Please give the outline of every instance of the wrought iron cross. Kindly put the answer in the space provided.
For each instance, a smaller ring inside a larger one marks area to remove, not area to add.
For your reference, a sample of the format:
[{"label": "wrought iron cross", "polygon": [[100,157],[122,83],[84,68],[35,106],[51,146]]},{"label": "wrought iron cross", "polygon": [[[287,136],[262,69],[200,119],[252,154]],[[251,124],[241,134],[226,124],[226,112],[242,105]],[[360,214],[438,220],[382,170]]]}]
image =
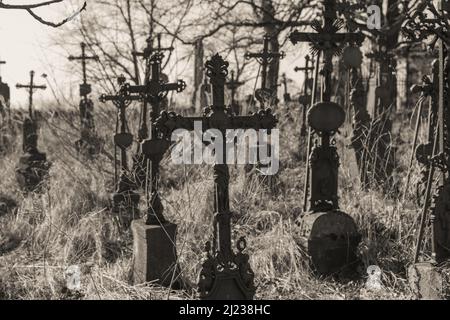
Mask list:
[{"label": "wrought iron cross", "polygon": [[[162,59],[164,58],[163,51],[173,51],[174,47],[161,47],[161,34],[157,34],[157,47],[153,49],[153,39],[149,36],[146,41],[147,45],[142,52],[133,52],[133,55],[145,58],[145,76],[144,85],[148,86],[151,80],[153,79],[158,82],[160,81],[161,67]],[[138,133],[138,140],[140,143],[145,139],[149,137],[147,121],[148,105],[149,101],[152,105],[152,112],[155,118],[159,113],[159,108],[162,99],[153,99],[143,99],[141,120],[140,121],[140,127]]]},{"label": "wrought iron cross", "polygon": [[[140,151],[135,158],[135,167],[134,169],[137,183],[141,185],[150,179],[150,197],[146,222],[148,224],[159,224],[166,221],[163,215],[163,207],[159,196],[158,187],[160,161],[169,146],[165,143],[157,140],[155,129],[152,124],[149,137],[147,134],[147,126],[143,124],[143,128],[146,132],[141,132],[140,138],[142,138],[140,146]],[[186,87],[186,83],[182,80],[172,83],[165,83],[161,78],[161,64],[163,57],[163,52],[156,52],[150,57],[149,61],[151,72],[151,78],[147,78],[145,85],[133,86],[128,86],[126,90],[130,93],[136,93],[140,95],[144,101],[150,102],[153,110],[150,114],[150,123],[153,124],[160,111],[160,104],[170,91],[182,92]],[[148,168],[149,163],[151,167],[151,173],[149,179]]]},{"label": "wrought iron cross", "polygon": [[[116,191],[113,196],[113,210],[117,212],[121,213],[120,218],[125,220],[125,227],[127,228],[133,218],[137,218],[138,212],[139,195],[133,191],[134,184],[129,177],[127,158],[127,149],[133,144],[133,136],[128,129],[126,114],[126,108],[134,101],[139,101],[143,98],[138,95],[129,95],[127,88],[129,84],[125,82],[125,77],[121,76],[118,80],[120,88],[116,95],[108,95],[102,94],[99,100],[102,102],[110,101],[117,107],[118,111],[119,132],[114,135],[114,142],[117,147],[119,147],[121,154],[121,171],[119,181],[117,181],[117,170],[115,170],[115,177]],[[125,207],[124,211],[120,210]],[[116,163],[114,163],[115,169],[116,167]]]},{"label": "wrought iron cross", "polygon": [[20,89],[21,88],[28,89],[29,93],[29,115],[30,119],[33,119],[33,112],[32,108],[33,104],[33,94],[35,89],[45,90],[47,88],[46,85],[35,85],[34,82],[34,77],[35,73],[34,71],[30,71],[30,82],[28,85],[16,84],[16,88]]},{"label": "wrought iron cross", "polygon": [[[242,237],[238,242],[239,253],[235,254],[232,249],[231,240],[231,213],[229,203],[229,168],[225,162],[226,156],[226,146],[223,145],[223,158],[221,162],[214,165],[214,184],[215,188],[214,199],[214,237],[212,245],[208,242],[206,248],[208,258],[203,264],[199,284],[201,299],[251,299],[254,294],[253,274],[248,263],[248,255],[242,253],[246,245]],[[162,112],[160,117],[156,121],[155,126],[162,137],[169,140],[173,131],[180,128],[194,131],[194,124],[199,121],[202,125],[202,130],[218,129],[225,138],[227,129],[271,129],[275,127],[277,121],[270,109],[261,110],[257,113],[246,116],[234,116],[230,109],[225,107],[224,90],[228,68],[228,63],[217,53],[206,63],[206,75],[210,78],[212,86],[212,106],[205,108],[203,116],[199,117],[184,117],[171,112]]]},{"label": "wrought iron cross", "polygon": [[82,68],[83,82],[80,86],[80,96],[84,98],[85,99],[87,99],[87,97],[91,92],[91,88],[90,84],[87,83],[87,61],[89,60],[98,61],[99,59],[98,55],[88,56],[86,54],[86,46],[85,42],[80,44],[81,48],[81,56],[73,56],[71,55],[67,58],[71,61],[80,60],[82,65]]},{"label": "wrought iron cross", "polygon": [[331,101],[332,89],[332,79],[331,77],[333,69],[332,60],[333,56],[341,54],[344,46],[351,44],[361,45],[365,37],[362,33],[337,33],[343,26],[343,22],[337,19],[336,9],[337,9],[335,0],[324,0],[324,15],[323,24],[318,21],[314,21],[311,26],[317,33],[302,33],[294,30],[289,36],[290,40],[294,45],[301,42],[306,42],[310,43],[312,53],[315,55],[319,52],[323,52],[323,60],[324,64],[322,73],[324,81],[324,86],[322,96],[322,101]]},{"label": "wrought iron cross", "polygon": [[261,66],[261,83],[260,90],[256,92],[256,97],[259,101],[262,109],[265,107],[264,102],[267,98],[272,96],[273,92],[273,88],[267,88],[267,74],[269,65],[273,59],[282,59],[286,56],[284,52],[273,52],[269,50],[270,37],[267,34],[264,36],[263,49],[261,52],[257,53],[247,52],[245,55],[245,59],[250,59],[255,58]]},{"label": "wrought iron cross", "polygon": [[128,132],[128,127],[126,117],[126,108],[134,101],[139,101],[143,98],[138,95],[130,95],[127,89],[129,84],[125,83],[125,77],[119,77],[118,82],[121,87],[119,91],[116,95],[110,95],[102,94],[99,99],[103,103],[110,101],[117,107],[118,111],[118,115],[120,128],[118,133],[114,136],[114,141],[117,146],[121,149],[121,166],[122,172],[128,171],[127,158],[126,153],[126,149],[130,147],[133,141],[133,135]]},{"label": "wrought iron cross", "polygon": [[142,57],[145,59],[149,59],[152,55],[154,53],[160,53],[163,51],[173,51],[174,47],[173,46],[167,47],[162,47],[161,44],[161,34],[157,34],[157,47],[153,49],[153,39],[149,36],[146,41],[147,45],[142,52],[138,52],[134,51],[133,55],[137,56]]},{"label": "wrought iron cross", "polygon": [[236,100],[236,92],[238,88],[244,84],[244,82],[239,81],[235,79],[235,75],[234,70],[230,71],[231,76],[229,81],[225,83],[231,94],[231,106],[233,111],[237,114],[239,113],[238,106],[238,104]]}]

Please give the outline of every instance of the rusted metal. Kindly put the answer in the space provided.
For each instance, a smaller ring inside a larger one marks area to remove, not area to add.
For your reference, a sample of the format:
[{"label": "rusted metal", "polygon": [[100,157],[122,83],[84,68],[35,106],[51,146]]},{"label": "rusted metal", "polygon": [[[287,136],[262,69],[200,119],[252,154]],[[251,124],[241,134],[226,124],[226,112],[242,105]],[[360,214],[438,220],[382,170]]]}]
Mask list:
[{"label": "rusted metal", "polygon": [[324,0],[324,18],[323,25],[316,21],[312,26],[317,33],[300,33],[295,31],[289,35],[290,39],[293,44],[300,42],[310,42],[311,50],[314,54],[323,52],[323,64],[321,72],[323,79],[322,101],[313,105],[308,112],[308,124],[320,139],[320,143],[317,141],[310,154],[310,168],[311,174],[309,206],[309,211],[303,213],[297,222],[299,227],[297,241],[300,246],[304,247],[311,258],[312,267],[320,274],[327,275],[333,275],[354,269],[357,261],[356,253],[360,238],[355,222],[350,216],[339,210],[338,199],[338,177],[339,157],[332,137],[345,120],[345,112],[338,104],[331,102],[332,86],[333,56],[342,53],[342,45],[359,45],[365,37],[360,33],[337,33],[343,25],[336,17],[336,2],[332,0]]},{"label": "rusted metal", "polygon": [[[233,252],[231,241],[231,214],[229,203],[229,172],[228,165],[223,163],[215,163],[214,168],[214,233],[212,242],[208,242],[206,246],[207,258],[203,263],[198,286],[201,299],[252,299],[255,292],[253,279],[254,275],[250,267],[248,255],[243,252],[246,246],[245,239],[241,238],[237,243],[238,253]],[[163,139],[169,140],[172,132],[177,129],[181,128],[194,131],[194,124],[197,120],[202,123],[202,130],[217,129],[224,135],[227,129],[271,129],[275,127],[277,121],[270,109],[264,110],[245,116],[236,116],[225,106],[224,89],[228,68],[228,64],[220,55],[216,54],[206,62],[206,75],[210,78],[212,86],[212,106],[205,108],[203,116],[195,117],[183,117],[172,112],[162,112],[161,116],[156,120],[155,125],[159,133]],[[224,160],[226,156],[226,149],[224,145]]]},{"label": "rusted metal", "polygon": [[284,52],[273,52],[269,50],[270,36],[266,34],[263,41],[263,50],[258,53],[247,52],[245,55],[245,59],[256,59],[261,66],[261,82],[260,89],[256,90],[255,95],[256,99],[260,102],[261,109],[263,109],[276,99],[274,96],[275,91],[274,88],[267,88],[267,75],[269,64],[275,59],[282,59],[286,56]]},{"label": "rusted metal", "polygon": [[80,131],[81,137],[75,143],[77,150],[87,155],[92,156],[98,153],[101,147],[101,142],[95,131],[95,125],[93,111],[94,113],[94,106],[93,102],[89,97],[89,95],[92,91],[91,85],[87,81],[87,63],[89,60],[98,61],[99,57],[96,55],[90,56],[86,55],[86,44],[81,42],[81,56],[73,56],[71,55],[68,57],[69,61],[81,61],[82,67],[82,73],[83,81],[80,85],[79,91],[80,97],[79,109],[80,115]]},{"label": "rusted metal", "polygon": [[30,71],[30,83],[26,85],[16,84],[17,89],[23,88],[28,90],[29,98],[28,117],[25,118],[23,124],[23,150],[24,154],[20,157],[18,165],[16,167],[16,178],[22,190],[26,192],[40,191],[44,190],[44,181],[48,176],[48,171],[50,167],[50,163],[47,161],[46,154],[39,151],[37,147],[38,139],[38,127],[37,122],[34,116],[33,107],[33,96],[34,90],[40,89],[45,91],[46,87],[45,85],[36,85],[34,82],[34,71]]},{"label": "rusted metal", "polygon": [[[134,190],[135,184],[132,179],[132,175],[129,169],[127,159],[127,149],[130,148],[133,142],[133,136],[128,129],[126,114],[126,108],[134,101],[139,101],[143,98],[138,95],[130,95],[128,89],[129,85],[126,81],[124,77],[119,77],[118,81],[120,88],[116,95],[101,95],[99,99],[102,103],[110,101],[116,106],[118,113],[118,124],[119,128],[116,128],[116,133],[114,136],[114,145],[120,149],[120,174],[119,179],[115,178],[116,184],[116,189],[112,196],[113,204],[112,209],[113,213],[117,214],[120,222],[124,229],[128,229],[130,227],[132,220],[139,218],[139,212],[138,207],[140,196]],[[114,165],[117,166],[116,162]]]}]

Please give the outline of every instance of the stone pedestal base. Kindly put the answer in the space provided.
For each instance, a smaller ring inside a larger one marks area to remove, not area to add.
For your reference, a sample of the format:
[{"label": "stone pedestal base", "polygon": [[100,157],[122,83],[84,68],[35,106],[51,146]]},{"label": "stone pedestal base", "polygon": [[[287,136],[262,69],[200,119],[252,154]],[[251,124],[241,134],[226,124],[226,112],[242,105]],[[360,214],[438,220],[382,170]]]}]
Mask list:
[{"label": "stone pedestal base", "polygon": [[77,152],[85,156],[92,157],[99,154],[101,151],[102,142],[101,139],[95,136],[93,136],[89,138],[82,138],[76,141],[75,140],[75,145]]},{"label": "stone pedestal base", "polygon": [[39,191],[43,181],[47,176],[50,165],[47,161],[46,154],[36,151],[34,152],[28,152],[19,158],[19,162],[16,168],[16,179],[20,186],[22,190],[28,192]]},{"label": "stone pedestal base", "polygon": [[113,205],[112,210],[117,216],[122,226],[127,230],[130,226],[132,221],[139,218],[139,211],[138,207],[140,196],[136,193],[132,191],[120,193],[114,193],[112,196]]},{"label": "stone pedestal base", "polygon": [[424,262],[411,265],[408,269],[408,281],[411,288],[414,293],[418,299],[427,300],[443,300],[443,278],[439,271],[437,267],[430,263]]},{"label": "stone pedestal base", "polygon": [[177,264],[176,241],[176,231],[177,225],[172,223],[166,223],[162,225],[146,225],[143,219],[132,221],[131,227],[134,241],[133,252],[134,250],[133,283],[136,284],[152,281],[164,286],[171,286],[172,281],[172,288],[177,289],[181,288],[181,280],[179,276],[179,269]]},{"label": "stone pedestal base", "polygon": [[344,275],[355,270],[357,263],[357,248],[361,237],[357,230],[354,220],[347,214],[339,211],[330,211],[328,212],[310,212],[305,214],[298,220],[299,230],[296,236],[296,241],[310,256],[313,269],[320,275]]}]

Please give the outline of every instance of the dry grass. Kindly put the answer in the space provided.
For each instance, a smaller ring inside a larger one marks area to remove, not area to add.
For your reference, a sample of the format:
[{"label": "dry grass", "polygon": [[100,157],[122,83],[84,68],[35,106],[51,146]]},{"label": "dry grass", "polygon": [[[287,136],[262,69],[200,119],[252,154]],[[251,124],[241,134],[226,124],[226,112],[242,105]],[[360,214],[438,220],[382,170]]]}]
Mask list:
[{"label": "dry grass", "polygon": [[[42,123],[39,145],[53,164],[50,173],[50,190],[45,194],[25,196],[20,193],[14,177],[14,167],[21,152],[21,135],[14,138],[14,150],[0,158],[1,177],[0,184],[0,195],[12,197],[18,204],[17,211],[0,217],[0,299],[176,299],[195,298],[195,293],[176,292],[150,285],[133,286],[129,283],[132,258],[132,241],[130,233],[120,233],[109,212],[109,200],[112,184],[111,137],[114,128],[105,113],[97,116],[97,129],[108,143],[106,149],[109,153],[91,162],[76,155],[73,144],[77,138],[76,121],[58,118]],[[341,157],[340,186],[340,207],[356,220],[363,239],[360,249],[362,264],[358,280],[343,283],[330,279],[319,279],[310,272],[306,257],[294,240],[294,220],[301,212],[304,175],[304,162],[298,160],[299,123],[296,111],[291,121],[284,114],[280,114],[281,170],[277,180],[278,192],[274,194],[267,193],[256,181],[246,181],[241,167],[231,169],[231,207],[234,212],[234,239],[246,234],[252,267],[256,275],[257,299],[410,299],[411,295],[406,279],[406,269],[412,258],[419,210],[410,194],[404,202],[395,199],[387,199],[381,193],[362,191],[359,185],[353,153],[344,136],[337,137]],[[211,236],[211,203],[206,202],[212,183],[211,168],[204,166],[173,166],[166,158],[163,163],[161,192],[166,216],[178,225],[177,249],[183,276],[195,284],[199,274],[204,244]],[[71,295],[65,288],[64,269],[73,263],[82,267],[82,296]],[[372,292],[365,289],[366,266],[377,264],[383,271],[383,291]],[[398,175],[404,179],[409,153],[410,129],[403,129],[405,144],[400,146]],[[416,170],[413,174],[413,183],[418,179]]]}]

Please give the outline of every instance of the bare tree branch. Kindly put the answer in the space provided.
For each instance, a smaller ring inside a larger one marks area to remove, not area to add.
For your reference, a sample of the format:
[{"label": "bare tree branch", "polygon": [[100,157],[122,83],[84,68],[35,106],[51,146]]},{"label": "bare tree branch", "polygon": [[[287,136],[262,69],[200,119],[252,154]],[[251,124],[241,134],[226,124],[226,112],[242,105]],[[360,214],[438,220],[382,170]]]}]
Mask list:
[{"label": "bare tree branch", "polygon": [[39,8],[63,2],[65,0],[52,0],[34,4],[24,4],[20,5],[6,4],[0,0],[0,9],[23,10],[28,12],[34,19],[43,24],[52,27],[59,27],[72,20],[84,10],[85,10],[88,2],[84,2],[82,7],[67,18],[57,23],[46,20],[34,12],[33,10]]}]

